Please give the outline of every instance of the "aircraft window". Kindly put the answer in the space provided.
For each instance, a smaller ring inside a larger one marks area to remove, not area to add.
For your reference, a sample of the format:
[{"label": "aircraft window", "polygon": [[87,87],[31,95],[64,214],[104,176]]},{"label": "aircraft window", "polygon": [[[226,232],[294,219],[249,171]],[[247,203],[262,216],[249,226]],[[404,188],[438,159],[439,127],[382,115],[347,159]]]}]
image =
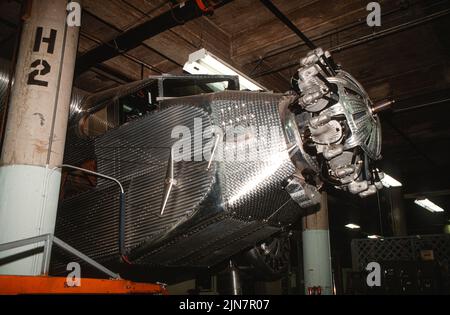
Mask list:
[{"label": "aircraft window", "polygon": [[154,86],[148,87],[138,91],[136,93],[130,94],[119,99],[118,104],[119,107],[120,123],[121,124],[128,122],[143,116],[156,109],[157,107],[156,105],[157,87],[155,84]]},{"label": "aircraft window", "polygon": [[[121,125],[139,118],[157,109],[157,97],[159,97],[158,85],[156,81],[146,86],[140,90],[124,96],[117,100],[113,100],[101,109],[80,122],[80,129],[82,133],[88,136],[98,136]],[[163,97],[181,97],[216,92],[235,89],[235,84],[233,80],[226,80],[220,78],[201,78],[197,79],[173,78],[175,79],[165,78],[163,82]]]}]

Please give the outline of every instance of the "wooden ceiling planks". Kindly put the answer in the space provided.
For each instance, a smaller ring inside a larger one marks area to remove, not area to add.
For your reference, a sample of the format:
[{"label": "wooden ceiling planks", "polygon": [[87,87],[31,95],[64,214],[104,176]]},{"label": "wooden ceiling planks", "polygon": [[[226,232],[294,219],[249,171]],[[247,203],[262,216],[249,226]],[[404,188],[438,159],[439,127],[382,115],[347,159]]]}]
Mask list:
[{"label": "wooden ceiling planks", "polygon": [[[304,6],[298,6],[294,11],[290,12],[283,11],[291,21],[303,31],[307,36],[311,38],[324,32],[338,27],[343,24],[345,19],[355,21],[355,12],[359,19],[366,16],[365,6],[361,5],[361,0],[349,0],[345,1],[336,1],[334,5],[330,5],[329,1],[307,1]],[[253,29],[249,29],[234,39],[233,52],[233,57],[238,57],[244,62],[249,62],[255,60],[276,49],[284,48],[288,45],[300,42],[298,37],[282,23],[274,17],[270,22],[257,26]],[[259,4],[261,10],[268,10]]]},{"label": "wooden ceiling planks", "polygon": [[[153,49],[153,51],[140,47],[127,53],[135,58],[162,70],[162,72],[170,72],[177,71],[188,59],[189,54],[201,48],[205,48],[234,66],[241,69],[239,61],[232,58],[231,51],[232,46],[230,34],[216,24],[213,18],[202,17],[167,31],[147,40],[143,44],[148,48]],[[122,19],[120,23],[116,21],[122,16],[123,12],[133,11],[133,19],[144,20],[161,13],[169,8],[166,1],[151,2],[140,0],[131,0],[113,1],[107,9],[95,0],[87,1],[85,9],[90,15],[95,15],[102,25],[102,30],[97,27],[91,28],[95,21],[85,20],[86,29],[92,29],[92,33],[99,37],[103,42],[112,39],[125,26],[130,26],[130,18]],[[265,84],[271,88],[278,91],[284,90],[288,80],[276,74],[264,79]],[[93,47],[92,42],[86,43],[82,37],[80,46],[83,53],[88,47]],[[129,75],[134,76],[129,72],[136,67],[123,67],[119,61],[119,71],[125,71]],[[118,13],[113,13],[123,7],[128,7]],[[271,12],[267,12],[267,18],[272,19]],[[216,14],[228,6],[218,9]],[[116,29],[107,26],[112,24]]]},{"label": "wooden ceiling planks", "polygon": [[[295,64],[308,50],[297,37],[257,1],[237,0],[216,11],[212,17],[203,17],[167,31],[145,41],[143,45],[127,53],[165,73],[180,70],[181,66],[186,62],[189,54],[198,49],[205,48],[246,73],[256,76],[260,73],[288,64]],[[391,39],[380,39],[375,42],[353,47],[335,54],[337,60],[365,84],[375,99],[382,99],[389,96],[403,96],[411,93],[402,82],[411,81],[411,75],[416,76],[422,75],[423,68],[439,59],[434,45],[422,45],[420,41],[413,47],[406,48],[410,41],[414,42],[414,31],[404,38],[404,31],[401,36],[392,35]],[[328,1],[275,1],[273,2],[310,36],[322,38],[316,42],[325,48],[336,47],[348,41],[368,35],[374,31],[365,25],[366,10],[359,0],[352,0],[330,5]],[[97,32],[98,27],[89,27],[95,34],[109,34],[102,40],[107,40],[117,34],[117,29],[131,27],[133,21],[142,21],[163,12],[169,8],[168,1],[116,0],[107,9],[92,0],[87,5],[87,11],[116,26],[116,30],[104,30]],[[381,30],[397,25],[423,13],[419,7],[413,10],[399,9],[398,4],[392,1],[383,1],[383,10],[384,16]],[[297,67],[291,67],[257,79],[262,84],[277,92],[289,89],[290,79]],[[116,61],[108,63],[131,77],[137,77],[136,70],[141,69],[141,65],[133,65],[129,61],[121,61],[124,57],[116,57]],[[421,76],[430,80],[419,85],[413,84],[415,93],[425,93],[437,85],[435,81],[442,78],[445,68],[435,77]],[[259,57],[279,50],[285,50],[285,47],[295,47],[284,52],[267,57],[256,68]],[[432,40],[432,34],[424,27],[420,35]],[[80,50],[92,47],[81,43]],[[414,58],[421,55],[426,55],[431,58]],[[408,51],[415,51],[420,53],[408,55]],[[401,58],[386,58],[396,55]],[[407,72],[398,76],[397,72]],[[120,13],[114,12],[120,8]]]},{"label": "wooden ceiling planks", "polygon": [[83,22],[85,25],[89,25],[89,27],[82,27],[80,33],[78,53],[82,54],[96,47],[101,43],[105,42],[109,38],[113,38],[119,34],[119,32],[106,24],[91,14],[87,13],[87,10],[83,17]]},{"label": "wooden ceiling planks", "polygon": [[[111,2],[111,7],[103,5],[101,1],[86,1],[84,8],[84,14],[80,40],[80,53],[85,52],[88,46],[91,49],[97,45],[93,46],[91,38],[96,40],[97,44],[107,42],[129,28],[148,19],[153,15],[160,14],[160,11],[167,10],[166,5],[166,1],[152,2],[152,6],[147,3],[142,12],[130,1],[118,0]],[[103,63],[106,66],[111,67],[120,74],[133,79],[140,79],[143,71],[145,76],[158,74],[161,72],[168,72],[172,71],[176,68],[172,62],[168,61],[168,57],[155,49],[144,44],[124,54]],[[122,19],[123,14],[126,18]]]},{"label": "wooden ceiling planks", "polygon": [[194,44],[195,49],[205,48],[214,54],[228,62],[231,62],[231,37],[207,17],[201,17],[201,18],[193,20],[182,26],[178,26],[172,30],[190,42]]},{"label": "wooden ceiling planks", "polygon": [[131,8],[142,13],[142,18],[137,20],[133,22],[133,26],[137,25],[143,22],[148,19],[155,17],[161,14],[170,9],[171,0],[121,0],[122,3]]},{"label": "wooden ceiling planks", "polygon": [[150,49],[146,46],[141,45],[136,48],[128,52],[129,55],[133,56],[144,63],[150,65],[154,67],[157,73],[160,72],[156,70],[159,70],[163,73],[167,73],[174,69],[179,67],[178,65],[168,60],[156,52]]},{"label": "wooden ceiling planks", "polygon": [[105,1],[91,0],[83,0],[83,9],[91,13],[96,16],[101,17],[101,19],[113,25],[122,30],[126,30],[128,28],[132,25],[136,23],[136,21],[145,18],[145,16],[136,10],[128,6],[121,0],[110,0],[106,2]]},{"label": "wooden ceiling planks", "polygon": [[[324,27],[316,30],[314,36],[311,37],[317,46],[329,49],[339,46],[347,42],[373,33],[374,29],[368,27],[365,21],[365,14],[358,10],[339,19],[340,24],[336,27],[324,26]],[[288,61],[292,60],[292,56],[296,56],[300,58],[306,54],[309,50],[307,46],[297,37],[291,34],[287,39],[286,37],[285,45],[276,48],[272,47],[266,52],[264,54],[264,59],[267,63],[275,65],[282,66],[291,63]],[[384,18],[382,27],[377,29],[377,31],[389,27],[390,21]],[[251,64],[255,64],[260,57],[259,55],[255,60],[247,61]],[[293,66],[297,66],[295,63]]]},{"label": "wooden ceiling planks", "polygon": [[[104,64],[131,78],[140,78],[143,64],[145,74],[179,71],[190,53],[203,47],[246,73],[250,74],[267,87],[277,92],[289,89],[290,77],[296,72],[296,66],[288,67],[259,78],[259,74],[288,65],[296,65],[298,61],[308,50],[297,37],[256,0],[236,0],[216,10],[213,16],[200,18],[162,33],[145,41],[142,45]],[[364,83],[375,99],[381,99],[387,96],[403,96],[413,93],[426,93],[434,88],[445,88],[448,84],[448,54],[444,57],[432,27],[424,25],[416,28],[336,52],[335,59]],[[367,13],[364,1],[357,0],[339,1],[311,0],[291,1],[273,0],[275,4],[311,38],[320,37],[316,44],[328,49],[338,47],[346,42],[369,35],[374,31],[364,23]],[[82,31],[79,53],[84,53],[102,42],[106,42],[132,26],[141,23],[171,8],[171,0],[112,0],[107,2],[95,0],[85,0]],[[426,14],[431,2],[418,0],[410,3],[409,7],[401,9],[397,1],[382,1],[383,25],[377,32]],[[17,1],[2,1],[0,8],[4,7],[2,19],[20,6]],[[427,71],[437,71],[434,75],[427,75]],[[263,55],[265,60],[257,64]]]},{"label": "wooden ceiling planks", "polygon": [[75,80],[74,85],[78,88],[89,93],[93,93],[114,87],[118,86],[120,83],[120,81],[107,75],[107,74],[102,72],[95,69],[92,69],[82,74],[77,78]]},{"label": "wooden ceiling planks", "polygon": [[[401,95],[409,89],[404,83],[405,78],[416,70],[420,71],[425,66],[441,63],[442,67],[435,76],[416,76],[416,82],[420,82],[424,86],[432,86],[437,82],[445,82],[442,78],[442,74],[448,72],[448,54],[440,45],[440,40],[436,37],[437,33],[434,29],[437,20],[426,24],[393,34],[365,43],[358,44],[339,52],[334,52],[335,60],[343,66],[365,85],[367,89],[381,91],[377,86],[381,84],[385,86],[391,81],[393,86],[399,87],[401,91],[384,90],[386,93],[371,94],[374,99],[382,99],[391,95]],[[255,75],[270,69],[285,68],[279,72],[285,77],[290,78],[296,70],[299,56],[303,56],[308,50],[304,44],[281,53],[265,58],[266,66],[259,69]],[[364,24],[350,28],[346,31],[339,32],[339,36],[326,36],[316,42],[319,46],[332,50],[349,40],[371,36],[373,30],[369,28]],[[404,9],[383,20],[383,26],[376,31],[379,32],[423,16],[423,13],[417,12],[413,15],[409,10]],[[412,91],[420,92],[416,84],[410,86]],[[282,67],[287,64],[292,66],[287,68]],[[405,77],[400,75],[405,72]]]},{"label": "wooden ceiling planks", "polygon": [[[261,5],[258,0],[235,0],[235,1],[217,10],[214,15],[208,18],[212,21],[220,28],[224,30],[233,39],[247,32],[255,30],[269,22],[273,22],[275,19],[272,13]],[[278,0],[274,0],[274,4],[284,12],[290,12],[296,9],[312,2],[312,0],[298,0],[294,1]]]},{"label": "wooden ceiling planks", "polygon": [[145,41],[144,43],[160,52],[174,61],[178,64],[183,65],[187,60],[187,56],[191,53],[197,49],[193,44],[188,44],[183,41],[178,34],[170,31],[166,31]]},{"label": "wooden ceiling planks", "polygon": [[[143,45],[127,53],[134,58],[161,70],[161,72],[170,72],[177,71],[187,61],[189,54],[201,48],[205,48],[234,66],[246,72],[246,68],[242,67],[240,60],[232,57],[232,38],[229,32],[217,24],[214,17],[202,17],[186,24],[167,31],[145,41]],[[134,25],[133,21],[141,22],[163,12],[169,8],[168,1],[115,0],[106,6],[101,1],[87,0],[84,4],[84,9],[87,13],[84,18],[80,43],[80,54],[96,46],[91,37],[101,42],[105,42],[116,36],[122,31]],[[278,91],[284,91],[288,85],[289,79],[284,77],[280,74],[273,74],[261,80],[268,88]],[[117,65],[117,71],[121,72],[130,77],[136,77],[135,71],[137,66],[132,64],[121,55],[112,64]],[[299,5],[291,1],[279,1],[281,7],[290,10]],[[274,19],[270,12],[266,10],[263,14],[257,14],[268,20]],[[216,16],[232,3],[218,10],[215,15]],[[248,13],[254,12],[252,4]],[[244,30],[241,26],[237,32],[241,32]],[[302,1],[308,4],[312,1]]]}]

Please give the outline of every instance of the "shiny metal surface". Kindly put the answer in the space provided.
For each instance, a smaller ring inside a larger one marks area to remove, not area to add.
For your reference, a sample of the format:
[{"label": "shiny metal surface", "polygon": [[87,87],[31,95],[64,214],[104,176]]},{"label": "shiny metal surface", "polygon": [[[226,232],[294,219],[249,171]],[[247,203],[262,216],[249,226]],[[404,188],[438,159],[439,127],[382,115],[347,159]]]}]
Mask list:
[{"label": "shiny metal surface", "polygon": [[375,160],[379,159],[381,155],[381,124],[377,115],[373,115],[371,108],[372,103],[365,91],[354,78],[345,72],[341,71],[335,78],[329,78],[329,82],[337,84],[340,98],[339,103],[333,106],[328,110],[321,112],[324,114],[337,115],[344,114],[352,134],[345,142],[345,150],[359,146],[367,153],[369,157]]},{"label": "shiny metal surface", "polygon": [[[297,76],[293,81],[293,88],[298,94],[293,102],[297,103],[295,113],[300,135],[296,137],[304,149],[297,159],[302,162],[307,156],[306,151],[311,152],[314,156],[312,160],[316,160],[320,166],[320,170],[313,170],[320,173],[321,180],[341,189],[358,195],[362,198],[366,198],[376,193],[380,186],[377,170],[373,168],[373,162],[381,158],[381,125],[378,117],[373,109],[373,103],[361,84],[349,74],[341,69],[334,69],[326,60],[330,53],[318,48],[308,53],[307,57],[302,60]],[[296,129],[292,134],[295,136]]]},{"label": "shiny metal surface", "polygon": [[[161,105],[161,110],[112,130],[92,140],[92,145],[98,165],[98,172],[117,178],[123,183],[127,195],[125,243],[132,261],[144,264],[179,265],[210,265],[223,259],[223,253],[233,255],[249,245],[247,241],[253,237],[269,236],[277,231],[287,215],[291,219],[299,218],[303,211],[283,188],[283,181],[295,172],[295,166],[291,159],[280,118],[279,105],[282,95],[245,92],[223,92],[164,101]],[[99,180],[96,188],[67,199],[62,203],[58,217],[57,235],[93,257],[108,260],[117,255],[118,219],[119,201],[114,197],[116,188],[106,181]],[[177,162],[170,153],[178,137],[173,138],[172,132],[176,126],[187,126],[194,137],[195,119],[200,119],[206,136],[199,147],[191,151],[192,158],[209,143],[217,158]],[[255,140],[264,140],[263,145],[258,146],[258,141],[249,143],[249,147],[254,146],[255,151],[249,150],[245,160],[222,159],[239,145],[225,137],[219,144],[212,128],[220,126],[225,130],[240,123],[251,128]],[[167,185],[167,174],[177,182],[171,189],[164,212],[161,216],[161,205]],[[69,156],[82,155],[89,145],[79,146],[75,143],[68,151],[73,151]],[[276,136],[271,139],[269,131]],[[234,244],[229,249],[225,244]],[[170,164],[173,160],[173,172]]]},{"label": "shiny metal surface", "polygon": [[[208,120],[204,111],[197,108],[175,106],[143,118],[128,126],[125,125],[109,132],[102,137],[94,139],[95,154],[97,158],[98,172],[118,178],[124,185],[126,192],[126,245],[129,250],[142,242],[153,238],[157,235],[169,231],[193,214],[213,183],[212,170],[207,171],[207,162],[193,163],[180,162],[174,165],[175,176],[180,177],[178,184],[169,198],[164,216],[160,216],[161,203],[171,143],[175,142],[171,137],[172,128],[178,124],[192,126],[194,117],[203,117],[207,128]],[[116,253],[117,237],[118,200],[114,196],[114,189],[108,181],[99,180],[97,188],[64,201],[58,219],[58,231],[61,237],[69,239],[74,246],[85,247],[94,255],[105,256]],[[87,240],[101,239],[102,246],[93,246]],[[75,229],[79,232],[74,235],[69,231]],[[85,220],[87,215],[91,220]]]},{"label": "shiny metal surface", "polygon": [[[229,92],[226,100],[218,99],[212,102],[213,106],[212,114],[214,123],[225,127],[238,125],[242,123],[246,126],[254,127],[254,136],[259,144],[257,150],[249,150],[248,161],[224,161],[219,163],[219,179],[222,184],[222,191],[227,210],[246,220],[263,220],[268,218],[273,212],[284,204],[290,197],[282,188],[284,180],[295,172],[295,167],[290,158],[287,144],[283,137],[283,127],[280,119],[279,106],[282,96],[274,94]],[[225,151],[230,148],[226,147]]]}]

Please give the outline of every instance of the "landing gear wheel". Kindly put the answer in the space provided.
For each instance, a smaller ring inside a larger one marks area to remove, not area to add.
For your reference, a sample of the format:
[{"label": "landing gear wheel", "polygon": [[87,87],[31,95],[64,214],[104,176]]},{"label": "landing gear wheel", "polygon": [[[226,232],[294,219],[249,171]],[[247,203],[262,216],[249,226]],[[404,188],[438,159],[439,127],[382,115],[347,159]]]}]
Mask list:
[{"label": "landing gear wheel", "polygon": [[251,265],[250,273],[258,280],[269,281],[273,281],[281,279],[288,270],[290,261],[290,243],[288,235],[279,235],[281,236],[274,237],[261,244],[256,246],[244,255],[246,262]]}]

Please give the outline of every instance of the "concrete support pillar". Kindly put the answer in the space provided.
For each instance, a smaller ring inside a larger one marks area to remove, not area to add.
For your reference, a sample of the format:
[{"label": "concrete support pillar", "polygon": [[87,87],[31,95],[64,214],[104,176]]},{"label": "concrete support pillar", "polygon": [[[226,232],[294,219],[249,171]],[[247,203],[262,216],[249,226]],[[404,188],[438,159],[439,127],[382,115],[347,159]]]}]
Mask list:
[{"label": "concrete support pillar", "polygon": [[315,288],[315,294],[328,295],[332,295],[333,291],[331,257],[329,229],[328,214],[328,208],[327,195],[324,191],[322,195],[321,207],[319,211],[303,219],[303,252],[304,270],[305,290],[308,296]]},{"label": "concrete support pillar", "polygon": [[[71,27],[66,24],[68,0],[38,0],[28,2],[27,18],[24,22],[22,35],[15,73],[15,78],[11,93],[9,109],[0,163],[0,244],[54,232],[60,184],[61,172],[55,167],[62,164],[68,120],[69,107],[78,42],[79,27]],[[37,255],[0,266],[0,274],[23,275],[39,275],[42,255]],[[0,253],[0,257],[10,256],[16,252]]]},{"label": "concrete support pillar", "polygon": [[403,192],[401,187],[390,187],[389,190],[391,205],[391,210],[392,228],[394,236],[406,236],[407,234],[406,216],[404,207],[403,198]]}]

